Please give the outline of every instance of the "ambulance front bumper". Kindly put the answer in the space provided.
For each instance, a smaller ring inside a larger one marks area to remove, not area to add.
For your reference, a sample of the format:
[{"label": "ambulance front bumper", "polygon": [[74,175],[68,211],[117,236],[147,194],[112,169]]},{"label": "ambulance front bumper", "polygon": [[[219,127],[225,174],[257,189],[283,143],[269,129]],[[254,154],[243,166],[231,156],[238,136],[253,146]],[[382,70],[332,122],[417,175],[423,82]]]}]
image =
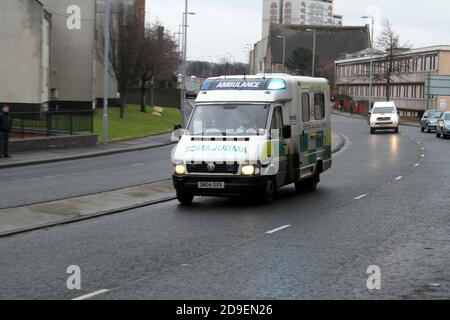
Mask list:
[{"label": "ambulance front bumper", "polygon": [[[176,190],[182,192],[193,194],[195,196],[239,196],[243,195],[254,194],[264,190],[269,176],[236,176],[214,175],[173,175],[173,183]],[[201,188],[200,183],[212,183],[218,185],[223,185],[223,187],[215,188]]]}]

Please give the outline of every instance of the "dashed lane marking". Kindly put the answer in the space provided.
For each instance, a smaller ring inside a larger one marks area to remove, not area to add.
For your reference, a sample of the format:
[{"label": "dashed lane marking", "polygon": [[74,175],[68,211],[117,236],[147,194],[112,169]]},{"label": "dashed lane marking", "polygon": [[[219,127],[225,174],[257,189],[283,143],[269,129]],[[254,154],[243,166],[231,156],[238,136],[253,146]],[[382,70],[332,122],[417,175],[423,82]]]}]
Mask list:
[{"label": "dashed lane marking", "polygon": [[362,195],[361,195],[353,199],[355,200],[359,200],[364,198],[368,195],[366,194]]},{"label": "dashed lane marking", "polygon": [[110,291],[109,289],[103,289],[101,290],[95,291],[95,292],[84,295],[73,299],[71,300],[75,301],[86,300],[93,297]]},{"label": "dashed lane marking", "polygon": [[266,232],[266,234],[273,234],[277,232],[281,231],[290,227],[292,226],[290,225],[287,225],[280,227]]}]

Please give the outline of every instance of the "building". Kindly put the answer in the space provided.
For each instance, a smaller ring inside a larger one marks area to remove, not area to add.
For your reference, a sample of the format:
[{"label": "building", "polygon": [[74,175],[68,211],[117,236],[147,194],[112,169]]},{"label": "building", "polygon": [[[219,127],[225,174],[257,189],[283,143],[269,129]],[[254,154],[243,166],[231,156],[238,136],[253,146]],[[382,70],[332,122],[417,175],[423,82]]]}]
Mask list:
[{"label": "building", "polygon": [[333,24],[336,26],[343,26],[343,16],[341,15],[335,15],[337,14],[333,15]]},{"label": "building", "polygon": [[1,65],[0,88],[0,104],[9,104],[13,109],[20,108],[25,111],[38,110],[47,108],[50,99],[49,95],[50,33],[50,27],[52,23],[52,17],[39,0],[1,0],[0,5],[0,61]]},{"label": "building", "polygon": [[[450,97],[432,96],[427,95],[426,79],[428,74],[446,75],[450,75],[450,46],[435,46],[431,47],[420,48],[404,51],[397,55],[394,64],[394,69],[398,70],[393,77],[391,87],[391,100],[395,101],[398,109],[409,113],[415,115],[422,113],[425,109],[443,109],[450,110]],[[366,54],[362,57],[351,57],[341,60],[335,61],[336,73],[336,90],[338,94],[347,95],[351,97],[356,101],[368,101],[370,97],[369,87],[370,61],[370,56]],[[379,77],[386,64],[386,56],[382,54],[374,56],[373,68],[374,72],[373,91],[374,101],[386,101],[387,82]]]},{"label": "building", "polygon": [[[332,71],[329,78],[334,76],[334,61],[347,53],[352,53],[360,51],[370,46],[370,35],[369,30],[366,26],[362,27],[313,26],[271,24],[268,37],[255,44],[253,51],[251,53],[250,65],[251,73],[260,73],[283,72],[283,61],[288,61],[294,51],[300,47],[313,51],[313,33],[311,29],[316,30],[316,53],[319,63],[319,68],[323,70],[328,66],[332,66]],[[286,41],[286,54],[283,60],[283,41],[280,37],[284,37]]]},{"label": "building", "polygon": [[[98,53],[98,43],[103,38],[98,36],[99,18],[105,0],[1,0],[0,5],[0,60],[2,72],[0,82],[0,103],[7,103],[16,111],[79,110],[91,109],[95,107],[96,98],[103,97],[103,74]],[[145,24],[145,0],[114,0],[132,8],[137,16],[143,31]],[[110,98],[117,98],[117,86],[112,78],[110,85]]]},{"label": "building", "polygon": [[262,34],[262,38],[266,38],[269,34],[270,24],[274,23],[279,24],[308,25],[312,25],[316,26],[321,25],[327,26],[338,25],[342,25],[343,17],[333,14],[333,0],[263,0],[263,13]]},{"label": "building", "polygon": [[96,39],[95,34],[95,15],[96,5],[95,1],[89,0],[40,0],[43,4],[45,9],[52,14],[52,20],[50,53],[51,61],[50,90],[50,109],[55,110],[82,109],[91,109],[94,107],[95,95],[95,71],[94,67],[96,56],[94,48]]}]

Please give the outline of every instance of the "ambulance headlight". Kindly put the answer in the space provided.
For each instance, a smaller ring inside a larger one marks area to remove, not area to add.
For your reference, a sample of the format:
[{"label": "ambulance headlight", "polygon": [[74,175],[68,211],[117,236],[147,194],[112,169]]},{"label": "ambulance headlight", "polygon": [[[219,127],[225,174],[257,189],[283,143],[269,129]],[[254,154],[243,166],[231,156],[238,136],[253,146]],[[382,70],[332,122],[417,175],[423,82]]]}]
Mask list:
[{"label": "ambulance headlight", "polygon": [[175,167],[175,173],[179,175],[182,175],[186,173],[186,168],[184,164],[176,164]]},{"label": "ambulance headlight", "polygon": [[242,174],[246,176],[250,176],[255,174],[256,170],[255,166],[251,164],[247,164],[243,165],[241,170]]}]

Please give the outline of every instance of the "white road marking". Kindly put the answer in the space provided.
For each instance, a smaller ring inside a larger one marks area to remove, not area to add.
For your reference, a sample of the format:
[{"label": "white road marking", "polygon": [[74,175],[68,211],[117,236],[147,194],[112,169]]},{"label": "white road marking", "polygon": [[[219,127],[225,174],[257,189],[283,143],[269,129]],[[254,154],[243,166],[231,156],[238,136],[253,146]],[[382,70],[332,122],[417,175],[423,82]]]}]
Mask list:
[{"label": "white road marking", "polygon": [[136,164],[131,165],[134,167],[145,165],[145,163],[140,163]]},{"label": "white road marking", "polygon": [[71,300],[76,301],[85,300],[93,297],[110,291],[109,289],[102,289],[89,294],[84,295],[73,299]]},{"label": "white road marking", "polygon": [[44,176],[43,179],[49,179],[64,176],[61,174],[57,175]]},{"label": "white road marking", "polygon": [[273,234],[277,232],[281,231],[290,227],[292,226],[290,225],[287,225],[280,227],[266,232],[266,234]]},{"label": "white road marking", "polygon": [[404,178],[402,177],[404,176],[400,176],[394,179],[397,181],[398,181]]},{"label": "white road marking", "polygon": [[415,167],[419,167],[420,165],[421,164],[417,163],[416,162]]},{"label": "white road marking", "polygon": [[366,194],[359,196],[353,199],[355,200],[359,200],[364,198],[368,195]]}]

